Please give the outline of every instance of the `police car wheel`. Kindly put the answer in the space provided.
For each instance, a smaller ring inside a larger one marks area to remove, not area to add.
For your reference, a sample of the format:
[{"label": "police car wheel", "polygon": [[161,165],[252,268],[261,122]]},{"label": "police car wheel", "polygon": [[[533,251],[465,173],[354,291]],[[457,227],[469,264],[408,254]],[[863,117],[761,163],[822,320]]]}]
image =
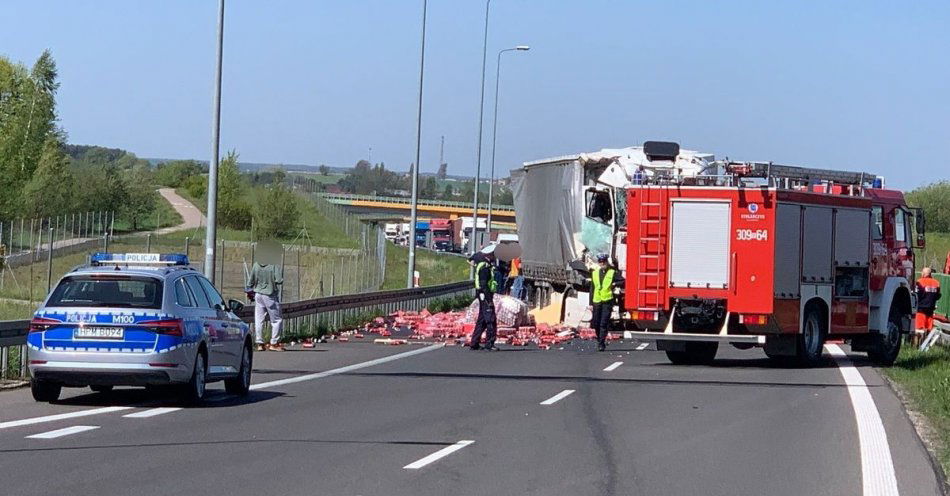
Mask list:
[{"label": "police car wheel", "polygon": [[240,396],[246,396],[249,392],[251,379],[252,361],[253,356],[250,345],[245,345],[241,360],[241,367],[237,376],[231,379],[225,380],[225,388],[227,393]]},{"label": "police car wheel", "polygon": [[206,360],[204,352],[200,352],[196,355],[193,373],[188,383],[183,385],[182,398],[185,404],[196,404],[201,402],[205,396],[206,388]]},{"label": "police car wheel", "polygon": [[42,402],[54,402],[58,400],[62,389],[62,384],[54,383],[46,381],[34,379],[31,380],[31,392],[35,401]]}]

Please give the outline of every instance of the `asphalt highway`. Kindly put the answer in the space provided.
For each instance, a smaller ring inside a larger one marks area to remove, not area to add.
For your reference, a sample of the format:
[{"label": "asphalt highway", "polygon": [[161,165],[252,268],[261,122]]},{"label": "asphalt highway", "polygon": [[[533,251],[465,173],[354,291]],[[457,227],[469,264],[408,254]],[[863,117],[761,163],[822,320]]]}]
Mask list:
[{"label": "asphalt highway", "polygon": [[[858,376],[848,379],[830,353],[824,366],[808,369],[775,367],[760,351],[723,348],[712,366],[673,366],[652,346],[634,342],[614,343],[606,353],[596,353],[588,341],[546,351],[527,348],[475,353],[464,348],[421,345],[389,346],[352,342],[323,344],[314,349],[255,355],[254,390],[244,400],[226,395],[220,383],[211,386],[211,399],[202,407],[179,409],[171,399],[128,388],[101,395],[86,389],[67,390],[58,404],[36,404],[25,389],[0,392],[0,493],[14,495],[196,494],[225,495],[779,495],[942,494],[940,478],[895,395],[872,366],[856,355],[851,361]],[[856,417],[856,405],[869,393],[880,420],[882,441]],[[894,488],[867,476],[868,467],[892,466]]]}]

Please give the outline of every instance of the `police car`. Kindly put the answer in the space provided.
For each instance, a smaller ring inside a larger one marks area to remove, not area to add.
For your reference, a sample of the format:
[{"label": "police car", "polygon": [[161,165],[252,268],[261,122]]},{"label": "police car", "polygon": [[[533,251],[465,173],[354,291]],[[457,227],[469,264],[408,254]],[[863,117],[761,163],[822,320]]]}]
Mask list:
[{"label": "police car", "polygon": [[27,341],[30,351],[31,390],[36,401],[56,401],[63,387],[89,387],[98,392],[106,392],[117,386],[146,386],[175,385],[187,403],[200,402],[205,395],[206,383],[223,379],[228,393],[243,395],[248,394],[251,378],[253,343],[248,326],[236,316],[244,305],[235,300],[224,301],[221,295],[203,275],[190,266],[187,256],[179,254],[121,254],[95,253],[88,266],[76,268],[61,279],[32,319]]}]

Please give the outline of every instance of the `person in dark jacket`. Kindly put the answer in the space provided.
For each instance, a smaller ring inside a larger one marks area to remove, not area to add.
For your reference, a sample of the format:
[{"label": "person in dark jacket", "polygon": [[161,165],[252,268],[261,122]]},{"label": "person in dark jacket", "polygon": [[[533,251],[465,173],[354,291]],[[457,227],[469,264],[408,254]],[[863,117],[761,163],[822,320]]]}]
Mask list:
[{"label": "person in dark jacket", "polygon": [[921,277],[916,281],[915,289],[917,300],[917,310],[915,326],[916,331],[915,334],[914,344],[917,345],[919,340],[933,329],[934,323],[934,317],[933,317],[937,302],[941,297],[941,290],[939,281],[932,277],[932,268],[926,267],[921,270]]},{"label": "person in dark jacket", "polygon": [[474,330],[471,337],[470,348],[475,351],[481,348],[480,343],[482,333],[486,334],[486,343],[485,350],[492,351],[499,350],[494,344],[496,337],[496,318],[493,297],[498,288],[494,264],[494,253],[477,253],[471,261],[475,266],[475,287],[479,305],[479,311]]},{"label": "person in dark jacket", "polygon": [[591,293],[592,311],[591,326],[596,333],[598,344],[598,351],[606,351],[606,340],[614,304],[614,296],[613,292],[615,285],[621,283],[623,279],[619,272],[609,265],[609,255],[600,253],[597,258],[598,266],[591,274]]}]

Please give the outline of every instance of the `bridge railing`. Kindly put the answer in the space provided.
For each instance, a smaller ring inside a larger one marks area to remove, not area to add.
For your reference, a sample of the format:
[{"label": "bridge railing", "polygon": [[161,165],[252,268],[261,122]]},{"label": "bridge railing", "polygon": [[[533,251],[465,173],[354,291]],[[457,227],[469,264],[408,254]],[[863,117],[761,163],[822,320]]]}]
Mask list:
[{"label": "bridge railing", "polygon": [[[386,196],[351,194],[315,193],[315,195],[330,201],[371,201],[392,203],[409,205],[411,202],[411,198]],[[473,204],[469,202],[439,200],[419,199],[417,204],[421,205],[441,207],[451,207],[473,209]],[[510,205],[502,205],[492,204],[492,211],[509,212],[514,213],[515,209]],[[480,210],[485,207],[480,206]]]}]

